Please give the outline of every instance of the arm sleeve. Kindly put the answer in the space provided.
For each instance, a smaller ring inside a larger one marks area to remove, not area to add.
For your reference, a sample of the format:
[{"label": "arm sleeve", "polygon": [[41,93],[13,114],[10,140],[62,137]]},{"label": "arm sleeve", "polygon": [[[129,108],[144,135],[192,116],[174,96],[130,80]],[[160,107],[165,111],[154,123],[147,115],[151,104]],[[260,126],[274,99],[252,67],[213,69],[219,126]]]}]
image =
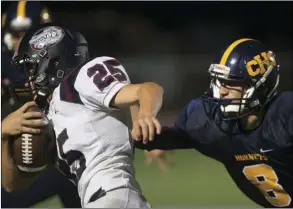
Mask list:
[{"label": "arm sleeve", "polygon": [[289,117],[288,128],[289,133],[291,137],[291,142],[293,145],[293,111],[292,111]]},{"label": "arm sleeve", "polygon": [[186,129],[186,123],[190,114],[191,113],[193,109],[192,109],[194,102],[189,102],[184,108],[184,109],[179,115],[174,125],[174,127],[163,127],[160,135],[155,135],[154,140],[145,144],[143,144],[140,140],[139,142],[135,141],[135,146],[140,149],[152,150],[155,149],[167,150],[178,149],[188,149],[195,148],[196,142],[188,133]]},{"label": "arm sleeve", "polygon": [[142,143],[142,141],[135,141],[135,147],[139,149],[148,150],[160,149],[161,150],[185,149],[189,149],[193,148],[193,142],[191,138],[183,131],[174,127],[163,127],[160,135],[155,135],[154,140],[145,144]]},{"label": "arm sleeve", "polygon": [[[275,106],[276,110],[275,112],[278,114],[276,117],[279,117],[283,122],[290,137],[288,143],[292,145],[293,145],[293,91],[286,91],[288,92],[283,92],[283,93],[279,95],[279,99]],[[276,130],[279,132],[281,131]]]},{"label": "arm sleeve", "polygon": [[109,106],[112,99],[119,90],[126,85],[130,84],[130,80],[124,68],[116,59],[109,57],[98,57],[83,66],[79,72],[75,82],[74,87],[79,94],[81,100],[84,105],[93,109],[98,109],[105,108],[110,109],[111,107]]}]

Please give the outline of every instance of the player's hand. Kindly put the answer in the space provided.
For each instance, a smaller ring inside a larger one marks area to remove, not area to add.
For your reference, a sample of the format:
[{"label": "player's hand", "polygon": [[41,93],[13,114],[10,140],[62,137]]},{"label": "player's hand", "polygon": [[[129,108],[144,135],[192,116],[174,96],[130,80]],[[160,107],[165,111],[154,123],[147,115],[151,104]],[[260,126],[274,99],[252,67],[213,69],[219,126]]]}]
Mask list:
[{"label": "player's hand", "polygon": [[155,149],[157,150],[148,151],[144,151],[145,159],[145,163],[148,165],[152,164],[154,162],[156,163],[160,171],[165,172],[167,172],[168,168],[168,166],[170,163],[174,163],[174,151],[167,151],[161,150]]},{"label": "player's hand", "polygon": [[161,125],[157,118],[152,114],[148,113],[143,113],[139,112],[138,116],[133,122],[133,127],[131,132],[132,136],[133,139],[138,141],[143,140],[144,145],[145,144],[149,141],[152,141],[154,137],[155,134],[160,134],[161,132]]},{"label": "player's hand", "polygon": [[28,133],[33,134],[40,133],[42,127],[46,126],[48,124],[47,120],[44,120],[44,114],[40,112],[36,112],[30,111],[31,112],[26,112],[29,108],[36,105],[34,101],[25,103],[22,107],[21,107],[17,110],[13,112],[5,118],[2,122],[2,138],[9,135],[18,135],[22,133]]}]

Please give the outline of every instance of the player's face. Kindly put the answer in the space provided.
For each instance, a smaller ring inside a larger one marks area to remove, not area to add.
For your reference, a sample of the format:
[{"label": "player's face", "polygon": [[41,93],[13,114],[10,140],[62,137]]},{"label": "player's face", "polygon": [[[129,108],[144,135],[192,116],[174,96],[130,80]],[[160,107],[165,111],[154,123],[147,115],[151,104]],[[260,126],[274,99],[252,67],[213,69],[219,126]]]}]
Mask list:
[{"label": "player's face", "polygon": [[[221,100],[222,99],[239,99],[242,97],[243,93],[246,89],[247,88],[244,83],[235,82],[220,80],[218,81],[219,83],[220,91],[219,91]],[[232,103],[236,103],[240,101],[238,100],[234,100],[236,101],[232,101]]]}]

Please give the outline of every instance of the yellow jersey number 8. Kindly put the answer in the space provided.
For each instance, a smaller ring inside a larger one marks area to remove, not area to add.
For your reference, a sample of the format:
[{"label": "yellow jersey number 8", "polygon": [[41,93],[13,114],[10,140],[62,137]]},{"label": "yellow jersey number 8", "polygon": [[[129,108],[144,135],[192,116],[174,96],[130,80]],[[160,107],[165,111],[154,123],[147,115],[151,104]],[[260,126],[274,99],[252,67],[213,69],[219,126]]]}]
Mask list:
[{"label": "yellow jersey number 8", "polygon": [[278,207],[284,207],[290,205],[291,201],[291,197],[286,192],[280,184],[278,184],[278,180],[279,180],[275,172],[272,168],[273,167],[263,164],[256,164],[258,165],[246,166],[245,166],[242,172],[243,172],[247,179],[259,189],[271,205]]}]

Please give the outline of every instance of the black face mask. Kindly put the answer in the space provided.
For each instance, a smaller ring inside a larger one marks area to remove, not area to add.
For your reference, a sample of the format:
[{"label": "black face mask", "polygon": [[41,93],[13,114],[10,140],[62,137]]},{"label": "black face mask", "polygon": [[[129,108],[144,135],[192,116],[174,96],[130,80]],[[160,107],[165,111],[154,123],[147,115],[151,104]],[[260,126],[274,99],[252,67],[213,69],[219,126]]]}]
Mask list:
[{"label": "black face mask", "polygon": [[48,99],[51,94],[52,91],[49,88],[45,87],[40,87],[42,88],[37,88],[36,94],[35,95],[35,99],[34,99],[38,107],[44,110],[48,109],[49,103],[48,104]]}]

